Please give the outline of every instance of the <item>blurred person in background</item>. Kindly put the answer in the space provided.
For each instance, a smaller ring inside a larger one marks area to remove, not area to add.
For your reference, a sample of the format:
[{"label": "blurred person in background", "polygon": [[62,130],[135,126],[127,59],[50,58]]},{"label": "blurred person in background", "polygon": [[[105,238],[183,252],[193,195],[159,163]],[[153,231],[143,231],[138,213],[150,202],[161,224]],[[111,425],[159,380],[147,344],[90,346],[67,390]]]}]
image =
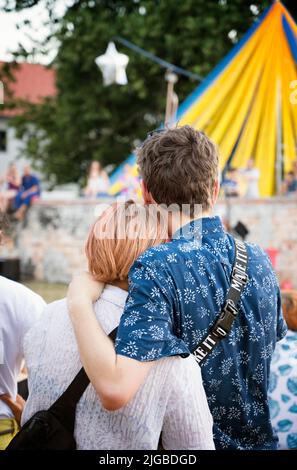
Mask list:
[{"label": "blurred person in background", "polygon": [[236,169],[234,168],[230,168],[227,172],[221,184],[221,187],[224,194],[226,198],[233,197],[238,197],[239,195],[239,190],[238,173]]},{"label": "blurred person in background", "polygon": [[[19,424],[24,402],[22,398],[17,394],[17,379],[20,372],[23,358],[23,340],[26,333],[40,317],[46,305],[43,299],[26,287],[4,277],[0,276],[0,450],[5,449],[10,441],[19,430]],[[4,219],[3,214],[0,214],[0,238],[2,233],[4,224]]]},{"label": "blurred person in background", "polygon": [[259,185],[260,173],[259,169],[254,166],[254,161],[253,159],[249,159],[247,163],[247,167],[242,172],[242,174],[246,184],[246,188],[245,192],[244,197],[251,199],[256,199],[260,197],[259,190]]},{"label": "blurred person in background", "polygon": [[291,196],[297,195],[297,175],[295,175],[294,171],[289,171],[286,176],[282,186],[281,193],[282,195]]},{"label": "blurred person in background", "polygon": [[295,179],[297,180],[297,161],[296,159],[293,163],[292,170],[293,170]]},{"label": "blurred person in background", "polygon": [[90,166],[87,181],[87,185],[83,192],[86,197],[94,198],[102,196],[107,196],[109,188],[109,179],[107,174],[105,170],[103,169],[98,161],[93,161]]},{"label": "blurred person in background", "polygon": [[269,390],[269,402],[271,414],[272,424],[278,435],[280,449],[297,449],[297,291],[283,291],[282,298],[283,313],[289,329],[286,336],[277,344],[272,359]]},{"label": "blurred person in background", "polygon": [[37,176],[33,174],[29,165],[26,165],[24,169],[22,180],[21,187],[15,198],[13,203],[14,213],[14,218],[17,220],[23,220],[26,213],[33,200],[34,200],[40,197],[40,182]]},{"label": "blurred person in background", "polygon": [[0,211],[6,212],[8,209],[12,200],[14,199],[18,192],[20,188],[21,184],[21,179],[17,168],[15,163],[11,163],[8,168],[7,172],[4,178],[1,178],[1,182],[6,184],[6,186],[3,191],[0,192]]}]

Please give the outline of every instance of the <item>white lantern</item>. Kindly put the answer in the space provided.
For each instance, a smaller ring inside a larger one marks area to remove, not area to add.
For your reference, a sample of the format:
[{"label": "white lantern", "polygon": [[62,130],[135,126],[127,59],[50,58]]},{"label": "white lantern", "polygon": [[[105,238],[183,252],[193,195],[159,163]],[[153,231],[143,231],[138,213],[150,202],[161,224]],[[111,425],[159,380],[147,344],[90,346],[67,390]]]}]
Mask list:
[{"label": "white lantern", "polygon": [[121,85],[126,85],[128,82],[126,72],[126,68],[130,58],[126,55],[118,52],[114,43],[115,42],[109,42],[108,46],[105,53],[95,59],[96,64],[100,69],[103,75],[103,81],[105,86],[110,85],[114,83]]}]

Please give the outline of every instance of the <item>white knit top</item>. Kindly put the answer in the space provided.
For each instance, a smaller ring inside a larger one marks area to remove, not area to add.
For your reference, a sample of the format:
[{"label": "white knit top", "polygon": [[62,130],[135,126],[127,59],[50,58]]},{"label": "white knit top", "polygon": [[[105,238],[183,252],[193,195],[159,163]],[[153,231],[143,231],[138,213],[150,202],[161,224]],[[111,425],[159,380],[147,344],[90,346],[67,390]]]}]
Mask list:
[{"label": "white knit top", "polygon": [[[91,449],[118,450],[157,449],[161,430],[164,449],[214,449],[212,434],[212,419],[203,387],[200,369],[192,356],[182,360],[179,356],[158,360],[150,371],[146,380],[132,401],[121,410],[109,412],[104,409],[93,387],[90,384],[78,404],[76,413],[75,434],[78,449]],[[40,321],[26,334],[24,347],[25,357],[29,375],[29,396],[22,418],[22,425],[37,411],[48,408],[64,391],[81,368],[81,364],[74,332],[68,315],[66,301],[64,299],[48,305]],[[108,335],[118,325],[124,306],[127,293],[121,289],[108,285],[95,305],[96,317]]]}]

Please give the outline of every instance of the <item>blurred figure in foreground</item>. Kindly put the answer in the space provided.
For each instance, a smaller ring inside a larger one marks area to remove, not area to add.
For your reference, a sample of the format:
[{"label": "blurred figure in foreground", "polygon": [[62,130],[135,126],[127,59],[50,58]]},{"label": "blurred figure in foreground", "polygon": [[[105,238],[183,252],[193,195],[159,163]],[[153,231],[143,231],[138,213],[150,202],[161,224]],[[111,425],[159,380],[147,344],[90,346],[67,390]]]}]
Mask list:
[{"label": "blurred figure in foreground", "polygon": [[13,205],[14,211],[14,218],[17,220],[23,220],[26,213],[33,200],[40,197],[40,184],[39,180],[36,175],[33,174],[29,165],[25,165],[24,172],[22,179],[22,183],[20,191],[16,195]]},{"label": "blurred figure in foreground", "polygon": [[109,188],[109,179],[107,174],[98,161],[93,161],[90,166],[87,181],[87,185],[83,192],[86,197],[94,197],[94,198],[102,196],[107,196]]},{"label": "blurred figure in foreground", "polygon": [[0,180],[6,184],[6,188],[0,193],[0,211],[6,212],[8,209],[13,199],[14,199],[20,188],[21,183],[21,179],[17,168],[14,162],[9,165],[6,176]]},{"label": "blurred figure in foreground", "polygon": [[[0,335],[0,450],[5,449],[11,440],[18,431],[22,410],[24,405],[24,401],[17,393],[17,378],[19,374],[23,357],[23,340],[26,333],[40,317],[46,305],[42,298],[23,285],[19,284],[4,277],[0,276],[0,318],[1,322]],[[4,223],[3,214],[0,213],[0,242]]]},{"label": "blurred figure in foreground", "polygon": [[280,449],[297,449],[297,291],[284,291],[282,294],[283,313],[289,328],[287,334],[276,346],[272,359],[269,390],[269,401],[272,423],[278,435]]}]

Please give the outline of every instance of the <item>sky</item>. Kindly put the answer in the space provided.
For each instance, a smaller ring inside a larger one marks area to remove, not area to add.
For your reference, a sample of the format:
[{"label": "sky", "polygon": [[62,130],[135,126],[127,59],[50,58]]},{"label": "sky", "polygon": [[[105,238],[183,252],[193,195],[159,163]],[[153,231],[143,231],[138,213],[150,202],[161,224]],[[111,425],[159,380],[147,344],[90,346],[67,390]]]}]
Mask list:
[{"label": "sky", "polygon": [[[29,32],[34,40],[43,40],[47,35],[49,31],[43,24],[48,18],[48,14],[43,1],[36,6],[18,13],[7,13],[0,10],[0,60],[9,60],[12,58],[11,51],[17,49],[19,43],[23,45],[25,48],[30,50],[32,46],[32,40],[26,36]],[[35,62],[48,63],[52,60],[55,55],[55,47],[52,47],[48,57],[41,56],[33,58]],[[56,10],[59,15],[63,15],[69,0],[59,0],[57,3]],[[29,18],[32,23],[32,27],[22,27],[20,31],[17,28],[17,24],[25,20]]]}]

